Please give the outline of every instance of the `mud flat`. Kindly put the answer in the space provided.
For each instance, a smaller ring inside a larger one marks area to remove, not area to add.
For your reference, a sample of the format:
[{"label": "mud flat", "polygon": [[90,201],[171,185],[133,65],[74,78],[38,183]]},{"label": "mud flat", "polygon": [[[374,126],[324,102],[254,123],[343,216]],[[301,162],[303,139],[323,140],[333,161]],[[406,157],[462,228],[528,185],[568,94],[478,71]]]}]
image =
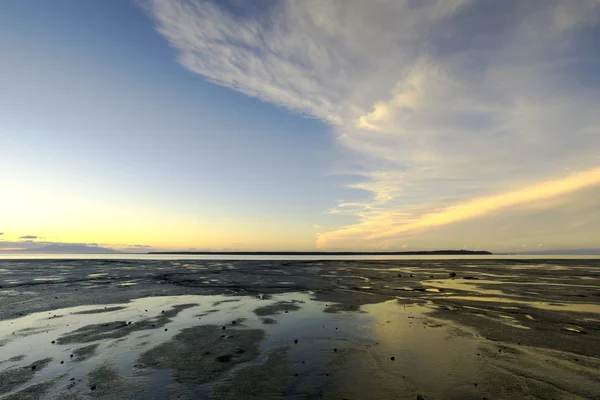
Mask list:
[{"label": "mud flat", "polygon": [[78,260],[0,261],[0,399],[199,399],[446,399],[600,399],[600,261],[595,260],[263,261],[126,261]]}]

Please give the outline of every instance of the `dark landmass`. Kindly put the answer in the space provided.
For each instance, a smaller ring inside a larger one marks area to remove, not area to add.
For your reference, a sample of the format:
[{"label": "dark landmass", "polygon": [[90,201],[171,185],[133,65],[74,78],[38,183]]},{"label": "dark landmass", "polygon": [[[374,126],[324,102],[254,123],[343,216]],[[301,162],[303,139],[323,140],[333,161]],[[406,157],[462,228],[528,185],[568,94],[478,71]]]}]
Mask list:
[{"label": "dark landmass", "polygon": [[164,252],[149,252],[146,254],[180,255],[252,255],[261,256],[265,255],[269,256],[273,255],[294,256],[349,256],[372,255],[453,255],[493,255],[488,251],[458,250],[436,250],[434,251],[421,251],[379,252],[321,252],[317,251],[313,252],[293,251],[235,251],[229,252],[207,251],[186,251]]}]

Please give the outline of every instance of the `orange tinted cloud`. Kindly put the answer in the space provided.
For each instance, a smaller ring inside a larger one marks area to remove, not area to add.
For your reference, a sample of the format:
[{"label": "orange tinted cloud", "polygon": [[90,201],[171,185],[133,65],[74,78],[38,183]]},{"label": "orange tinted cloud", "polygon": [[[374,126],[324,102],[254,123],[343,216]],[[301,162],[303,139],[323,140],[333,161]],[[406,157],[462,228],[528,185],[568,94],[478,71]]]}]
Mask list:
[{"label": "orange tinted cloud", "polygon": [[[527,203],[544,200],[563,195],[588,187],[600,184],[600,167],[578,173],[565,178],[547,181],[527,187],[516,190],[495,195],[477,198],[448,207],[438,212],[428,213],[404,223],[399,223],[392,215],[392,210],[367,217],[358,224],[335,231],[325,233],[319,236],[317,243],[317,247],[327,247],[330,242],[343,243],[345,237],[354,237],[361,236],[365,239],[381,239],[411,231],[454,223],[460,221],[487,215],[499,210]],[[390,217],[386,218],[387,212]]]}]

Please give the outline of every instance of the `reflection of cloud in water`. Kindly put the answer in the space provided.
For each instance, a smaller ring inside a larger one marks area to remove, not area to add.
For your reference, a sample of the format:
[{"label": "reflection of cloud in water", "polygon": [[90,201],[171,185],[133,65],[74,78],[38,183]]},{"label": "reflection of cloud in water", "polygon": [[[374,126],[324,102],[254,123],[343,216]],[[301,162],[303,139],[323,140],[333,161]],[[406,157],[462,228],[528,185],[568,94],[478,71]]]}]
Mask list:
[{"label": "reflection of cloud in water", "polygon": [[600,304],[572,303],[551,303],[545,302],[523,301],[512,298],[494,297],[481,297],[459,296],[448,296],[447,299],[457,300],[461,300],[481,302],[486,302],[520,304],[530,307],[537,308],[545,310],[573,312],[592,313],[600,314]]}]

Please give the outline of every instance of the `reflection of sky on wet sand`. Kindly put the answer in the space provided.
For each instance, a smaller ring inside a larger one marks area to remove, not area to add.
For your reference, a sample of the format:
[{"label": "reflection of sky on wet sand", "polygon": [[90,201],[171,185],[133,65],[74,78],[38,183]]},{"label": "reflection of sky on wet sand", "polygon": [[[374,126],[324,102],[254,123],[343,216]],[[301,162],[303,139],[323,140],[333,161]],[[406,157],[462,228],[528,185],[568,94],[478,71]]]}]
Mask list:
[{"label": "reflection of sky on wet sand", "polygon": [[452,296],[448,296],[449,299],[458,300],[501,303],[520,304],[535,308],[538,308],[546,310],[591,313],[600,314],[600,305],[596,304],[576,303],[553,303],[543,302],[521,301],[510,298],[496,297],[486,297]]},{"label": "reflection of sky on wet sand", "polygon": [[[90,305],[32,314],[2,323],[0,327],[0,342],[4,341],[4,346],[0,347],[0,371],[28,364],[47,357],[54,359],[49,366],[38,372],[27,385],[58,378],[48,397],[55,396],[69,384],[85,393],[89,392],[87,374],[100,364],[114,365],[122,376],[145,385],[144,398],[159,399],[171,393],[173,380],[168,371],[141,369],[136,367],[139,356],[151,348],[170,340],[183,329],[203,324],[225,325],[224,340],[229,329],[256,328],[266,330],[266,338],[261,344],[261,355],[255,360],[236,366],[231,373],[245,366],[263,363],[273,348],[287,348],[296,376],[290,377],[288,389],[291,394],[318,396],[328,399],[341,398],[414,399],[417,393],[426,393],[433,398],[476,398],[482,395],[482,386],[489,377],[484,373],[490,361],[482,355],[484,349],[495,357],[496,345],[481,338],[474,331],[428,317],[431,306],[402,304],[395,300],[362,306],[360,310],[334,313],[324,311],[333,304],[313,300],[307,293],[292,293],[273,297],[173,296],[141,298],[122,305]],[[91,324],[106,324],[116,321],[135,322],[159,319],[163,312],[183,304],[196,304],[181,311],[164,325],[132,332],[123,337],[98,340],[87,343],[53,344],[52,342],[75,330]],[[266,325],[253,310],[282,301],[293,301],[301,308],[296,311],[281,312],[270,316],[278,322]],[[70,357],[74,350],[92,344],[99,344],[96,353],[89,359],[76,361]],[[196,387],[196,394],[205,396],[210,393],[213,383]],[[7,361],[19,355],[26,355],[22,361]]]},{"label": "reflection of sky on wet sand", "polygon": [[[224,296],[188,296],[154,297],[134,300],[118,309],[107,312],[88,313],[116,306],[84,306],[33,314],[6,322],[0,328],[0,340],[9,340],[1,349],[2,360],[25,354],[25,359],[16,362],[4,361],[0,366],[0,370],[30,363],[48,357],[54,358],[50,365],[38,373],[29,384],[64,376],[57,381],[53,394],[69,383],[75,377],[76,387],[86,392],[86,376],[94,367],[103,363],[115,364],[122,375],[143,381],[152,388],[148,393],[158,390],[156,379],[164,386],[170,378],[163,373],[136,370],[135,363],[140,354],[152,347],[169,340],[182,329],[201,324],[227,325],[228,329],[253,328],[266,329],[268,338],[261,344],[262,356],[249,364],[263,362],[269,349],[287,346],[300,378],[309,382],[314,391],[339,391],[339,384],[356,383],[370,375],[379,376],[383,373],[395,377],[390,387],[401,385],[413,391],[418,387],[438,384],[436,376],[451,374],[466,353],[473,357],[477,342],[468,336],[456,335],[438,323],[422,316],[428,308],[419,306],[404,306],[393,301],[365,306],[363,312],[323,313],[329,304],[312,300],[307,294],[291,294],[267,300],[251,297],[229,299]],[[50,342],[85,325],[109,323],[115,321],[138,321],[159,316],[177,304],[199,304],[182,311],[164,326],[134,332],[122,338],[100,340],[89,343],[55,344]],[[276,324],[263,324],[259,316],[252,313],[255,308],[290,299],[299,301],[300,310],[275,315]],[[99,344],[96,354],[88,360],[74,362],[70,355],[75,349],[95,343]],[[470,367],[462,366],[461,374],[471,374]],[[357,375],[349,381],[338,379],[349,375]],[[238,326],[231,326],[231,320],[241,320]]]},{"label": "reflection of sky on wet sand", "polygon": [[[297,376],[290,377],[289,393],[327,399],[360,398],[415,398],[417,393],[436,398],[481,398],[487,381],[511,388],[514,399],[520,395],[513,372],[518,365],[527,365],[541,372],[550,368],[548,360],[560,366],[555,369],[581,386],[587,382],[572,364],[575,356],[581,361],[589,354],[583,347],[567,345],[569,353],[555,353],[543,359],[535,359],[537,346],[553,334],[556,341],[586,344],[596,339],[592,328],[600,312],[596,303],[599,265],[576,262],[557,266],[544,262],[521,265],[471,260],[467,263],[433,262],[309,262],[293,264],[287,262],[183,261],[136,262],[69,261],[6,263],[0,271],[0,300],[23,307],[5,313],[7,319],[48,306],[51,310],[0,322],[0,371],[49,357],[54,361],[36,374],[34,383],[62,375],[51,394],[55,395],[75,378],[73,390],[88,390],[87,373],[102,363],[114,364],[122,375],[143,383],[147,389],[143,398],[161,398],[172,381],[170,372],[135,368],[140,354],[167,341],[183,329],[201,324],[227,325],[240,318],[246,319],[226,329],[258,328],[267,332],[259,357],[232,370],[232,374],[248,365],[261,365],[272,348],[286,348]],[[59,345],[50,342],[83,326],[121,321],[155,321],[162,311],[190,302],[199,304],[181,311],[164,325],[132,332],[125,337],[91,342]],[[266,325],[253,310],[283,300],[298,300],[299,310],[271,316],[278,323]],[[301,293],[259,297],[247,296],[155,296],[159,294],[177,294],[203,290],[209,293],[261,293],[272,290],[307,290]],[[108,304],[63,308],[69,304],[116,302],[114,295],[119,299],[147,296],[121,305],[125,308],[93,314],[74,314],[122,304]],[[74,349],[98,343],[97,353],[90,359],[77,362],[68,357]],[[363,304],[359,297],[381,302],[341,312],[331,300],[325,303],[314,298],[336,298],[346,306]],[[200,398],[208,396],[214,384],[206,384],[196,390]],[[546,381],[557,382],[564,377],[549,372]],[[481,328],[506,329],[503,337]],[[544,347],[566,350],[554,342]],[[7,360],[25,353],[24,360]],[[570,360],[565,368],[556,359]],[[62,304],[62,295],[73,300]],[[524,342],[524,337],[539,338]]]}]

